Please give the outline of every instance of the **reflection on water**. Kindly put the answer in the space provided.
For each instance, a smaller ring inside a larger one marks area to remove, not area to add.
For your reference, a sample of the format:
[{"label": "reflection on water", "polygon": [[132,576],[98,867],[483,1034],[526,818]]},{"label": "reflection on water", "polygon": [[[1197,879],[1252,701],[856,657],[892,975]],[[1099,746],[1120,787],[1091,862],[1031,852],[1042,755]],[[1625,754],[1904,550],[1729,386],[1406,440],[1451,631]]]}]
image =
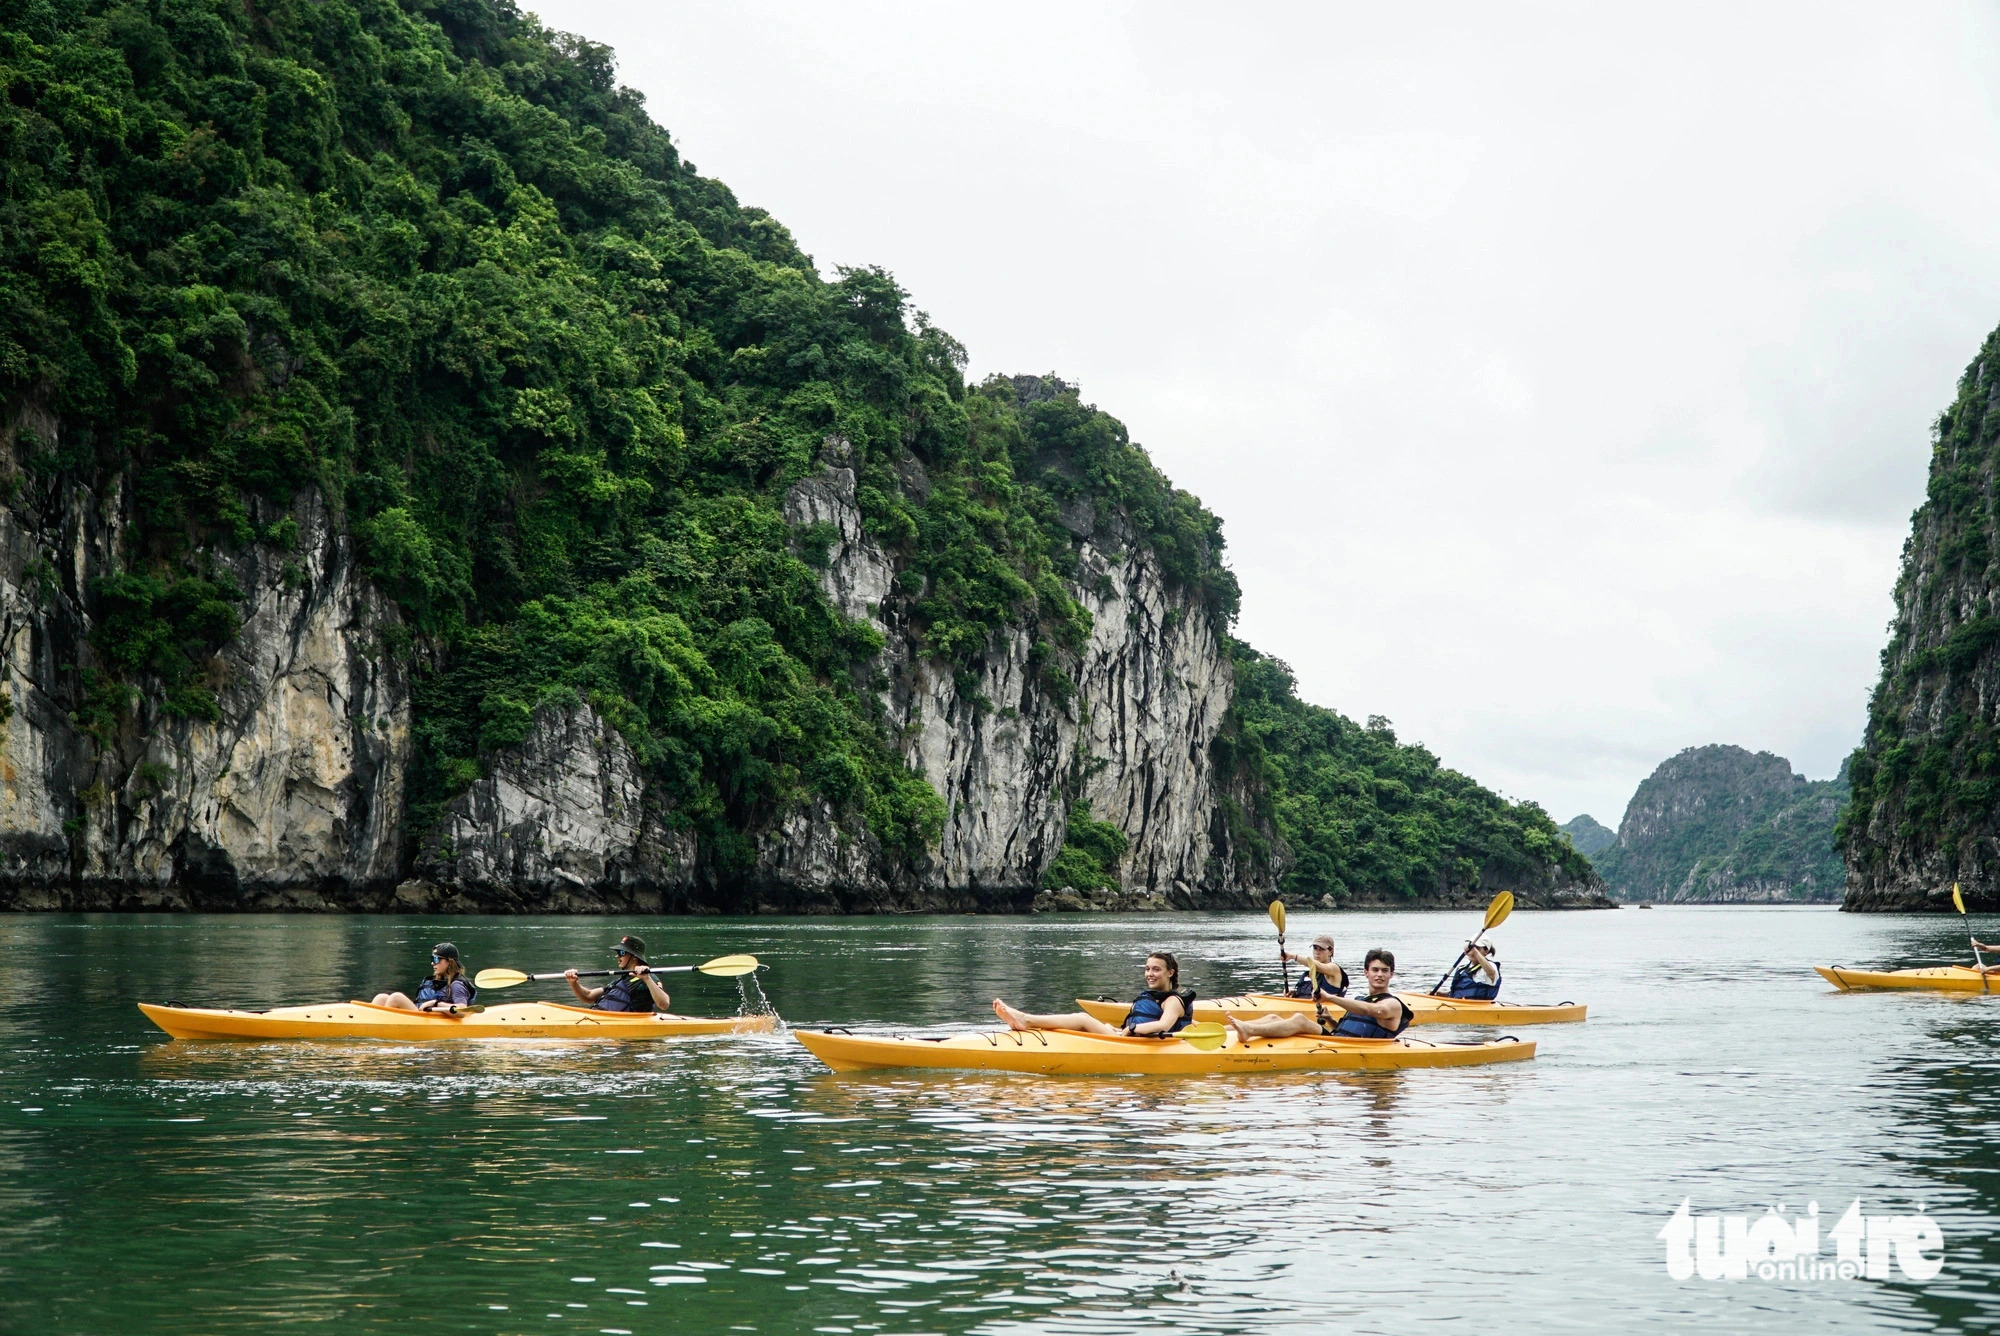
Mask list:
[{"label": "reflection on water", "polygon": [[[1053,1079],[952,1071],[831,1076],[783,1033],[657,1043],[187,1044],[155,1034],[130,1004],[140,999],[259,1006],[368,994],[415,979],[440,936],[458,942],[469,968],[594,966],[618,932],[641,931],[664,964],[750,950],[774,966],[761,980],[674,976],[676,1010],[723,1015],[773,1004],[787,1021],[941,1029],[978,1022],[996,992],[1053,1010],[1077,996],[1129,995],[1147,950],[1176,950],[1205,995],[1270,984],[1272,943],[1262,916],[1014,919],[595,921],[13,916],[0,923],[0,1330],[249,1333],[310,1321],[344,1332],[410,1327],[480,1333],[721,1331],[934,1332],[1398,1331],[1475,1320],[1481,1329],[1986,1330],[1994,1307],[1999,998],[1832,995],[1808,965],[1936,963],[1964,942],[1955,922],[1870,920],[1804,910],[1661,911],[1516,917],[1506,925],[1511,993],[1592,1002],[1587,1025],[1539,1028],[1536,1063],[1470,1070],[1197,1079]],[[1684,1196],[1700,1211],[1758,1213],[1774,1203],[1928,1211],[1947,1234],[1947,1270],[1931,1285],[1670,1282],[1655,1233]],[[1415,979],[1448,960],[1467,928],[1451,916],[1299,915],[1294,934],[1326,916],[1348,955],[1389,944]]]}]

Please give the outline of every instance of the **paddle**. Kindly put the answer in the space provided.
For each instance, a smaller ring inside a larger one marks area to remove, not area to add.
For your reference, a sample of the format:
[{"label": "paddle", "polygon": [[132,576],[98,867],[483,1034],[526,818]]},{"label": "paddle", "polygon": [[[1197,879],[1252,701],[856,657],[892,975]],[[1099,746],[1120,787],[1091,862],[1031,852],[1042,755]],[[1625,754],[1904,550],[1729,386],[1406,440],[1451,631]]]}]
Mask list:
[{"label": "paddle", "polygon": [[[749,974],[761,967],[755,956],[733,955],[713,959],[699,965],[649,967],[651,974],[661,974],[696,971],[716,977],[731,977]],[[484,989],[505,989],[532,981],[548,981],[566,979],[567,972],[533,974],[505,968],[490,968],[479,972],[474,978],[475,986]],[[639,971],[613,969],[578,971],[578,978],[636,975]]]},{"label": "paddle", "polygon": [[1273,900],[1268,907],[1268,913],[1278,933],[1278,943],[1280,950],[1281,972],[1284,995],[1289,996],[1289,967],[1285,949],[1286,915],[1285,906],[1281,900]]},{"label": "paddle", "polygon": [[1969,932],[1969,920],[1958,884],[1954,883],[1952,890],[1952,900],[1968,929],[1968,938],[1973,947],[1976,962],[1980,971],[1982,987],[1982,993],[1990,992],[1982,956],[1975,936]]},{"label": "paddle", "polygon": [[[1480,935],[1496,927],[1510,915],[1514,904],[1513,892],[1501,890],[1489,903]],[[1435,996],[1443,989],[1460,962],[1466,957],[1463,950],[1430,992]]]},{"label": "paddle", "polygon": [[1213,1051],[1220,1048],[1226,1040],[1227,1030],[1223,1024],[1215,1022],[1197,1022],[1182,1028],[1175,1036],[1198,1050]]}]

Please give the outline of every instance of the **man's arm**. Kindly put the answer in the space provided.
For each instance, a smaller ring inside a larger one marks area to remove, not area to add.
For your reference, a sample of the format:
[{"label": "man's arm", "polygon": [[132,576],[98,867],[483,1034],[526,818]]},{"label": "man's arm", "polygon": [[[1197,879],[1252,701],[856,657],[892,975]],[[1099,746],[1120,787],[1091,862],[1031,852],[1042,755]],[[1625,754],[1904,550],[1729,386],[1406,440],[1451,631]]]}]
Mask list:
[{"label": "man's arm", "polygon": [[1402,1004],[1393,994],[1378,1003],[1334,995],[1322,998],[1325,1003],[1336,1006],[1348,1012],[1365,1016],[1388,1029],[1395,1029],[1402,1019]]},{"label": "man's arm", "polygon": [[670,1010],[670,996],[662,987],[649,967],[641,966],[638,971],[638,976],[646,985],[658,1009],[662,1011]]},{"label": "man's arm", "polygon": [[595,1003],[602,995],[605,989],[599,988],[587,988],[581,985],[576,970],[572,968],[566,971],[564,976],[576,997],[580,1000],[587,1003]]}]

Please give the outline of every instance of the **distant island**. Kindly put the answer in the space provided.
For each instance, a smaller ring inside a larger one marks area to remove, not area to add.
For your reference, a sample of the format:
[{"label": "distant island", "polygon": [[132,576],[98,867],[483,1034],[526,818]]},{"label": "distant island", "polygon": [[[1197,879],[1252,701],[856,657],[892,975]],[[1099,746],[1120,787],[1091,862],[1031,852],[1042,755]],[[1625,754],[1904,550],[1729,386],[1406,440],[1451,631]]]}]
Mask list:
[{"label": "distant island", "polygon": [[1693,903],[1830,903],[1840,900],[1846,879],[1834,845],[1834,827],[1850,793],[1845,766],[1833,780],[1814,781],[1794,772],[1787,758],[1726,744],[1686,749],[1661,764],[1637,789],[1615,834],[1585,814],[1560,827],[1577,849],[1591,859],[1615,900]]}]

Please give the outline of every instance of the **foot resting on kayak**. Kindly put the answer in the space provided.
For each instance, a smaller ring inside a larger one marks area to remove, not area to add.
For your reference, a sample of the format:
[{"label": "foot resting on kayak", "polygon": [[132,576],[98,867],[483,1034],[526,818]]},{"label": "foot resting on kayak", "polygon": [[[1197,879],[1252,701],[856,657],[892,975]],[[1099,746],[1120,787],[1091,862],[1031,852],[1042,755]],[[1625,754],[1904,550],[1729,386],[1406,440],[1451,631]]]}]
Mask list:
[{"label": "foot resting on kayak", "polygon": [[1312,1034],[1348,1038],[1394,1038],[1408,1028],[1415,1016],[1408,1005],[1389,991],[1395,968],[1393,952],[1377,947],[1366,954],[1365,969],[1369,991],[1365,997],[1326,996],[1321,999],[1320,1015],[1325,1015],[1326,1008],[1335,1008],[1347,1014],[1336,1023],[1303,1013],[1242,1020],[1227,1014],[1224,1019],[1240,1045],[1253,1038],[1273,1038]]},{"label": "foot resting on kayak", "polygon": [[1195,991],[1180,988],[1178,960],[1171,952],[1155,952],[1147,957],[1144,968],[1147,990],[1135,998],[1123,1029],[1102,1022],[1084,1012],[1045,1015],[1029,1014],[996,998],[992,1009],[1013,1030],[1071,1030],[1094,1034],[1165,1037],[1185,1027],[1191,1021]]}]

